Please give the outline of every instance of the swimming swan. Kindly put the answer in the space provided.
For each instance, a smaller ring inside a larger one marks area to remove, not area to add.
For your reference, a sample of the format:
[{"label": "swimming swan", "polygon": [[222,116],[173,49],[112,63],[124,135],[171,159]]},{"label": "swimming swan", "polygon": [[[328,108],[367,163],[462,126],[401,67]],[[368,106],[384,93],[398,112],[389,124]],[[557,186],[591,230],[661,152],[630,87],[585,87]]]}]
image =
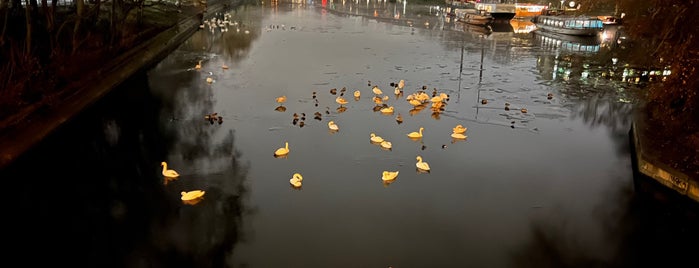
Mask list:
[{"label": "swimming swan", "polygon": [[454,133],[450,135],[452,136],[451,137],[455,139],[466,139],[467,137],[466,135],[459,133]]},{"label": "swimming swan", "polygon": [[194,190],[192,191],[187,192],[183,191],[181,193],[181,200],[186,201],[188,201],[200,198],[205,194],[205,191],[199,190]]},{"label": "swimming swan", "polygon": [[430,168],[427,162],[423,162],[423,160],[421,156],[417,156],[416,159],[418,162],[416,163],[416,167],[421,170],[428,171],[430,170]]},{"label": "swimming swan", "polygon": [[163,161],[164,162],[161,162],[162,169],[162,173],[165,177],[174,178],[179,177],[179,175],[177,171],[171,169],[167,169],[167,163]]},{"label": "swimming swan", "polygon": [[299,173],[295,173],[290,180],[290,183],[292,186],[297,188],[302,186],[302,182],[303,178],[301,174]]},{"label": "swimming swan", "polygon": [[412,132],[407,134],[408,137],[413,138],[419,138],[423,137],[423,135],[422,133],[424,129],[425,128],[421,127],[419,128],[419,132]]},{"label": "swimming swan", "polygon": [[399,173],[399,171],[392,172],[390,171],[383,171],[382,176],[382,180],[385,181],[390,181],[395,180]]},{"label": "swimming swan", "polygon": [[374,134],[376,133],[370,133],[371,141],[376,143],[380,143],[384,141],[385,140],[381,137]]},{"label": "swimming swan", "polygon": [[453,133],[458,134],[464,134],[466,132],[467,128],[462,126],[461,124],[457,125],[453,128]]},{"label": "swimming swan", "polygon": [[328,127],[329,129],[334,131],[338,131],[339,129],[338,125],[337,124],[336,125],[334,121],[330,121],[329,123],[328,121]]},{"label": "swimming swan", "polygon": [[274,155],[276,156],[280,156],[285,155],[289,153],[289,149],[288,142],[285,142],[285,147],[280,148],[275,151]]}]

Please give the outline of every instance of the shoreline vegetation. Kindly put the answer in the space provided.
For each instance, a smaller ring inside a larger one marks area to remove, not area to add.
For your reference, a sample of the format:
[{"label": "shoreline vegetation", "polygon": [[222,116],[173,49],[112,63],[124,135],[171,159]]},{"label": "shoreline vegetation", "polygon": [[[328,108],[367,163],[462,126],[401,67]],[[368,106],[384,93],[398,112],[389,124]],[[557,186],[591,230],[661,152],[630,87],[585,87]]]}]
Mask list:
[{"label": "shoreline vegetation", "polygon": [[162,1],[157,2],[117,0],[109,1],[75,0],[69,5],[64,1],[54,0],[50,2],[43,0],[39,3],[35,0],[0,0],[0,57],[2,64],[0,68],[0,132],[22,121],[28,115],[44,106],[59,105],[62,99],[71,95],[76,87],[70,85],[80,81],[87,77],[100,75],[100,68],[104,62],[114,58],[176,24],[182,19],[202,13],[205,8],[205,3],[192,1],[185,5]]}]

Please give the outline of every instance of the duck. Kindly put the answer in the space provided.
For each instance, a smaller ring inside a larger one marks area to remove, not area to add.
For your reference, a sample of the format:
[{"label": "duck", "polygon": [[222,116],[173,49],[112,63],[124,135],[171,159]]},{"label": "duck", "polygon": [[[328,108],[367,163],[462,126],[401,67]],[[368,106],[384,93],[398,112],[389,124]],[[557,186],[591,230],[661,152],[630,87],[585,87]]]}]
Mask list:
[{"label": "duck", "polygon": [[169,178],[175,178],[180,176],[178,172],[174,170],[170,169],[167,169],[168,165],[165,161],[161,162],[162,170],[162,175]]},{"label": "duck", "polygon": [[427,162],[423,162],[423,161],[422,157],[418,155],[416,158],[416,159],[418,162],[416,163],[416,167],[421,170],[428,171],[430,170],[429,164]]},{"label": "duck", "polygon": [[359,90],[355,90],[357,91],[354,91],[353,95],[355,98],[359,98],[361,96],[361,92]]},{"label": "duck", "polygon": [[521,110],[521,113],[526,113],[529,111],[525,108],[521,108],[520,112]]},{"label": "duck", "polygon": [[372,100],[375,104],[379,105],[383,104],[383,102],[382,98],[381,98],[377,96],[376,96],[372,98]]},{"label": "duck", "polygon": [[374,133],[370,133],[370,137],[371,137],[370,139],[372,142],[379,143],[383,142],[384,140],[382,137],[378,136]]},{"label": "duck", "polygon": [[285,142],[285,147],[278,148],[275,152],[274,155],[277,156],[287,155],[289,153],[289,149],[288,142]]},{"label": "duck", "polygon": [[386,149],[391,149],[392,147],[392,143],[388,141],[385,140],[380,143],[380,146]]},{"label": "duck", "polygon": [[284,95],[280,96],[275,99],[276,102],[281,104],[287,101],[287,97]]},{"label": "duck", "polygon": [[452,133],[451,136],[452,138],[457,139],[466,139],[467,137],[467,136],[461,133]]},{"label": "duck", "polygon": [[222,65],[222,69],[229,69],[229,66],[224,63]]},{"label": "duck", "polygon": [[329,121],[328,124],[328,128],[333,131],[338,131],[339,129],[338,125],[333,121]]},{"label": "duck", "polygon": [[389,114],[394,112],[394,107],[392,106],[384,108],[380,109],[381,113]]},{"label": "duck", "polygon": [[338,96],[335,101],[337,101],[335,102],[341,105],[341,106],[348,103],[348,101],[342,97],[340,96]]},{"label": "duck", "polygon": [[373,86],[372,91],[374,94],[379,95],[383,94],[382,90],[377,86]]},{"label": "duck", "polygon": [[303,178],[301,174],[299,173],[294,173],[291,179],[289,180],[291,185],[296,188],[298,188],[302,186],[302,182]]},{"label": "duck", "polygon": [[189,201],[194,200],[200,198],[202,198],[205,193],[205,191],[201,190],[195,190],[191,191],[182,191],[181,194],[181,200],[185,201]]},{"label": "duck", "polygon": [[382,176],[382,180],[385,181],[390,181],[395,180],[399,173],[399,171],[383,171]]},{"label": "duck", "polygon": [[405,85],[405,82],[402,78],[398,83],[397,87],[400,89],[403,89]]},{"label": "duck", "polygon": [[202,67],[201,63],[202,61],[203,60],[199,60],[197,64],[195,65],[195,69],[200,70]]},{"label": "duck", "polygon": [[337,89],[336,88],[332,88],[331,90],[330,88],[330,92],[332,95],[336,95],[337,93]]},{"label": "duck", "polygon": [[213,78],[211,77],[207,77],[206,80],[206,82],[210,84],[213,83]]},{"label": "duck", "polygon": [[403,116],[402,118],[401,114],[398,114],[395,119],[398,124],[401,124],[403,121]]},{"label": "duck", "polygon": [[462,134],[466,132],[467,130],[467,128],[462,126],[463,125],[460,124],[456,125],[453,129],[453,133],[458,134]]},{"label": "duck", "polygon": [[396,95],[400,95],[402,92],[400,88],[399,87],[395,87],[394,90],[394,94]]},{"label": "duck", "polygon": [[407,134],[408,137],[413,138],[419,138],[423,137],[423,135],[422,133],[424,129],[424,127],[420,127],[418,132],[412,132]]}]

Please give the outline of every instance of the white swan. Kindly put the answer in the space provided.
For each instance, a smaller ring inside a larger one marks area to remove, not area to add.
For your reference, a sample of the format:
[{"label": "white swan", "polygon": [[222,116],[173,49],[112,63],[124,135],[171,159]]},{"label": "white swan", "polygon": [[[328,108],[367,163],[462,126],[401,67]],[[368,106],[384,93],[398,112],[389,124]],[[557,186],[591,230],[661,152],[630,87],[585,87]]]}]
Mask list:
[{"label": "white swan", "polygon": [[174,178],[179,177],[179,173],[176,171],[171,169],[167,169],[167,163],[163,161],[162,163],[161,161],[162,171],[162,175],[169,178]]},{"label": "white swan", "polygon": [[416,167],[421,170],[428,171],[430,170],[429,164],[427,162],[423,162],[423,160],[421,156],[417,156],[416,159],[418,162],[416,163]]},{"label": "white swan", "polygon": [[285,147],[282,147],[276,150],[274,154],[275,156],[279,156],[286,155],[289,153],[289,149],[288,142],[285,142]]},{"label": "white swan", "polygon": [[385,181],[391,181],[395,180],[399,173],[399,171],[393,171],[395,172],[387,171],[383,171],[382,176],[382,180]]},{"label": "white swan", "polygon": [[334,121],[330,121],[329,123],[328,121],[328,127],[330,130],[337,131],[339,130],[339,126],[337,124],[336,125]]}]

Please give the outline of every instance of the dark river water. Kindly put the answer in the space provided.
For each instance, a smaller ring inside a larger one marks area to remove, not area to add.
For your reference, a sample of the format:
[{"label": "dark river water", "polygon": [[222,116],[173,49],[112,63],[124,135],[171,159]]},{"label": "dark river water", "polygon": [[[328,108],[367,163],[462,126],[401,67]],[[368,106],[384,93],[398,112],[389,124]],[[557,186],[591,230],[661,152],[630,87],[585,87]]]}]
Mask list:
[{"label": "dark river water", "polygon": [[[526,20],[485,29],[470,27],[448,20],[436,7],[364,0],[291,3],[282,1],[242,7],[217,16],[228,31],[206,26],[146,74],[136,75],[1,172],[6,187],[4,236],[11,256],[31,267],[43,264],[95,267],[632,267],[650,263],[663,266],[683,261],[697,252],[697,215],[640,202],[635,198],[628,135],[635,106],[644,90],[634,82],[638,74],[623,67],[623,39],[618,28],[608,27],[605,39],[571,39],[534,33]],[[415,108],[406,98],[424,89],[427,96],[447,94],[441,108],[432,108],[430,101]],[[382,89],[386,107],[394,107],[393,114],[375,110],[373,85]],[[182,191],[204,190],[204,197],[183,203]],[[390,151],[370,141],[371,132],[393,143]],[[459,124],[467,127],[467,139],[452,139],[452,128]],[[167,180],[161,173],[163,160],[181,176]],[[302,186],[294,189],[289,182],[295,172],[303,175]],[[416,170],[417,155],[430,165],[429,173]],[[382,181],[382,171],[399,171],[392,183]],[[273,152],[288,142],[289,154],[277,158]],[[406,135],[423,127],[423,138],[413,140]],[[395,95],[393,83],[406,82],[401,95]],[[330,131],[327,124],[333,120],[340,131]],[[341,106],[335,100],[342,95],[349,102]],[[281,104],[274,100],[283,95],[288,98]],[[204,120],[216,112],[216,121]]]}]

